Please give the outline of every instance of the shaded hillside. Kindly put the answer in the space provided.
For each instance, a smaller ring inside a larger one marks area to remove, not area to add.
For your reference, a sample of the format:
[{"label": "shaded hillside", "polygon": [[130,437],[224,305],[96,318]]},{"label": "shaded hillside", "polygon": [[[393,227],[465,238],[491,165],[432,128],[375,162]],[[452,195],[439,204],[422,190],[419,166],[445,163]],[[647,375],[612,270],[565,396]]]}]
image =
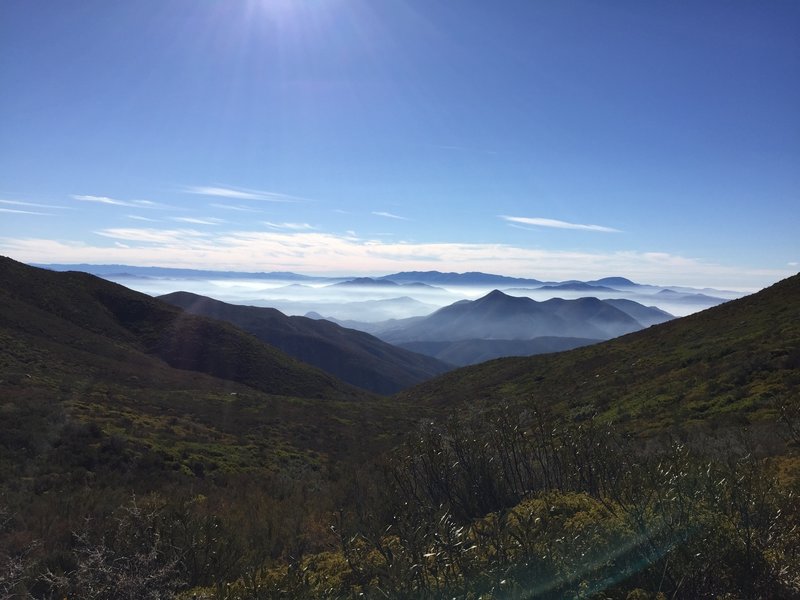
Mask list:
[{"label": "shaded hillside", "polygon": [[393,393],[450,370],[451,366],[431,357],[393,346],[361,331],[347,329],[329,321],[296,316],[289,317],[274,309],[230,304],[186,292],[176,292],[158,298],[188,312],[226,321],[254,335],[262,341],[272,345],[300,360],[324,370],[351,384],[382,394]]},{"label": "shaded hillside", "polygon": [[463,366],[471,365],[502,357],[525,356],[564,351],[592,344],[600,341],[581,338],[557,337],[541,337],[528,340],[482,340],[484,339],[437,342],[408,342],[399,345],[403,348],[432,356],[454,365]]},{"label": "shaded hillside", "polygon": [[[311,515],[328,515],[342,502],[343,486],[336,484],[358,465],[398,441],[419,416],[390,400],[364,392],[291,358],[230,325],[190,314],[154,299],[82,273],[54,273],[0,258],[0,517],[0,596],[20,590],[9,586],[4,572],[24,559],[31,586],[40,588],[35,597],[52,597],[39,578],[44,572],[69,573],[76,563],[64,559],[77,542],[73,532],[83,531],[107,539],[118,522],[118,509],[135,495],[140,507],[151,497],[170,502],[170,517],[181,513],[180,529],[171,529],[171,544],[201,548],[206,558],[184,563],[186,584],[194,585],[241,572],[245,560],[272,560],[289,551]],[[310,537],[310,548],[318,548],[326,540]],[[89,597],[76,591],[58,597]]]},{"label": "shaded hillside", "polygon": [[[5,258],[0,260],[0,286],[3,302],[0,325],[20,333],[38,334],[76,348],[84,346],[91,352],[95,347],[112,344],[158,357],[170,366],[204,373],[245,384],[268,393],[304,397],[353,397],[355,392],[333,377],[305,365],[227,324],[185,314],[176,308],[145,295],[85,273],[69,272],[59,273],[26,266]],[[100,336],[102,340],[89,339],[86,334]]]},{"label": "shaded hillside", "polygon": [[526,358],[506,358],[458,370],[402,394],[402,398],[427,401],[452,407],[483,401],[555,407],[559,413],[578,418],[599,414],[624,422],[635,421],[642,429],[655,429],[668,425],[726,417],[742,421],[771,414],[775,400],[790,399],[796,403],[800,389],[800,276],[794,276],[753,295],[607,342],[563,353]]},{"label": "shaded hillside", "polygon": [[44,490],[72,490],[74,485],[85,486],[85,477],[98,478],[104,487],[126,485],[128,489],[145,490],[164,485],[194,485],[193,480],[211,473],[224,479],[245,472],[264,474],[279,472],[301,473],[306,469],[351,460],[384,446],[414,422],[394,403],[369,394],[316,369],[303,364],[230,325],[188,314],[167,304],[86,274],[48,272],[2,258],[0,262],[0,391],[5,416],[0,423],[0,480],[12,481],[24,474],[27,479],[17,490],[26,503],[29,484]]},{"label": "shaded hillside", "polygon": [[[411,324],[383,331],[379,334],[382,339],[394,343],[422,341],[453,341],[474,339],[523,340],[541,337],[574,337],[594,339],[606,339],[641,329],[642,325],[627,312],[596,298],[582,298],[575,300],[554,299],[538,302],[529,298],[510,296],[496,290],[475,301],[461,301],[441,309],[427,317]],[[643,311],[649,310],[642,306]]]}]

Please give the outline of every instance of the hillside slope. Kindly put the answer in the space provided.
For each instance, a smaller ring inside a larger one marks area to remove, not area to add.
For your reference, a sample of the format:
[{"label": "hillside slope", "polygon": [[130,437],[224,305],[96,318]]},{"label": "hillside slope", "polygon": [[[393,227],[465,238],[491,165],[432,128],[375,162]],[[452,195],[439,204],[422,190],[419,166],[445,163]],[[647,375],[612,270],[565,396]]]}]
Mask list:
[{"label": "hillside slope", "polygon": [[381,394],[390,394],[419,383],[452,369],[450,365],[434,358],[393,346],[366,333],[342,327],[329,321],[286,315],[275,309],[230,304],[187,292],[176,292],[158,298],[189,313],[226,321],[252,334],[262,341],[271,345],[304,362],[315,366],[353,385]]},{"label": "hillside slope", "polygon": [[172,367],[194,371],[241,383],[271,394],[306,397],[355,397],[358,393],[330,375],[309,367],[231,326],[213,320],[187,315],[180,310],[150,297],[88,274],[75,272],[50,272],[2,258],[0,262],[0,292],[2,299],[0,310],[0,326],[16,332],[36,336],[101,355],[97,348],[113,344],[120,352],[139,352],[157,357]]},{"label": "hillside slope", "polygon": [[558,354],[521,358],[507,358],[457,370],[401,394],[401,398],[452,407],[478,402],[546,406],[577,418],[598,414],[623,422],[635,422],[644,430],[654,430],[673,424],[720,419],[731,419],[744,422],[773,414],[773,402],[787,399],[796,403],[800,393],[800,275],[796,275],[757,293],[701,312],[602,343]]},{"label": "hillside slope", "polygon": [[400,346],[412,351],[430,355],[452,364],[460,366],[472,365],[502,357],[525,356],[565,351],[595,343],[600,341],[582,338],[556,337],[541,337],[528,340],[490,340],[482,339],[436,342],[429,342],[425,341],[400,344]]},{"label": "hillside slope", "polygon": [[169,481],[181,487],[212,471],[216,477],[235,477],[242,473],[298,473],[327,464],[345,464],[392,442],[418,418],[396,402],[367,393],[290,357],[226,323],[187,314],[167,304],[87,274],[49,272],[0,257],[0,423],[0,481],[24,477],[21,498],[30,484],[42,489],[71,490],[89,476],[112,488],[123,478],[133,490],[147,490]]}]

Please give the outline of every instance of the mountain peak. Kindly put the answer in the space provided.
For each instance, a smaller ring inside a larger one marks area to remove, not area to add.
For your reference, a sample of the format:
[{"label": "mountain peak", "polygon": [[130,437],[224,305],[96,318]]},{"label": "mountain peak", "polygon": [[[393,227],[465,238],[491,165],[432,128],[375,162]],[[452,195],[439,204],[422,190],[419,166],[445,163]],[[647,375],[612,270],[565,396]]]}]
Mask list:
[{"label": "mountain peak", "polygon": [[510,298],[513,297],[506,294],[498,289],[494,289],[482,298],[485,299],[499,299]]}]

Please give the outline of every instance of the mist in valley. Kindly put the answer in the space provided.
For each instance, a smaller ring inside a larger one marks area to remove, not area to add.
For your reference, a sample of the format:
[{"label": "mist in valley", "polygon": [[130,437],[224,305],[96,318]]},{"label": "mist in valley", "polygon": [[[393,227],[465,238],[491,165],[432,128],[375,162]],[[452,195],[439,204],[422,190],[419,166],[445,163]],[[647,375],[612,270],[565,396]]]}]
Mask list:
[{"label": "mist in valley", "polygon": [[334,279],[321,278],[304,280],[300,283],[295,279],[199,278],[145,277],[138,276],[114,275],[105,278],[154,297],[178,291],[185,291],[230,303],[274,308],[289,316],[309,316],[347,322],[349,327],[358,327],[360,323],[372,324],[384,321],[427,316],[439,309],[459,301],[479,299],[497,288],[510,296],[525,297],[541,302],[554,298],[569,300],[590,297],[601,299],[625,299],[661,309],[677,317],[686,316],[744,294],[732,291],[639,285],[626,289],[598,288],[587,290],[551,289],[557,287],[551,284],[527,288],[486,285],[430,285],[419,283],[394,284],[377,280],[380,284],[359,285],[346,278]]}]

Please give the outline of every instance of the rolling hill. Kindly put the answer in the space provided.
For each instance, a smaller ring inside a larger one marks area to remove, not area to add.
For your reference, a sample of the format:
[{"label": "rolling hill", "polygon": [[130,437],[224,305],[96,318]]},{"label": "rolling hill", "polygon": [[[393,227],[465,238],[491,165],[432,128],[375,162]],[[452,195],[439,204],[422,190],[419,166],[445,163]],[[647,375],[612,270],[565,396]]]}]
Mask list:
[{"label": "rolling hill", "polygon": [[94,276],[77,272],[58,273],[26,266],[5,258],[0,260],[0,277],[3,299],[0,325],[19,334],[44,335],[49,340],[92,352],[98,347],[114,345],[119,353],[137,352],[157,358],[172,367],[199,372],[244,384],[271,394],[307,397],[353,397],[356,392],[331,376],[301,363],[229,325],[211,320],[187,315],[175,307]]},{"label": "rolling hill", "polygon": [[393,346],[361,331],[347,329],[329,321],[296,316],[289,317],[275,309],[230,304],[186,292],[176,292],[158,298],[190,313],[228,322],[252,334],[262,341],[278,348],[301,361],[315,366],[353,385],[381,394],[393,393],[448,371],[452,366],[434,358]]},{"label": "rolling hill", "polygon": [[62,573],[75,567],[63,559],[75,544],[74,532],[87,526],[102,537],[113,531],[121,505],[169,502],[174,509],[193,516],[182,524],[196,530],[209,552],[191,580],[214,580],[212,552],[229,557],[231,531],[254,533],[247,552],[256,551],[265,560],[292,545],[303,522],[313,513],[330,514],[342,500],[343,486],[334,484],[375,454],[396,444],[418,419],[420,412],[351,386],[326,373],[302,363],[227,323],[189,314],[166,303],[84,273],[46,271],[0,257],[0,508],[4,526],[0,530],[0,596],[25,597],[6,577],[5,569],[21,556],[35,586],[47,568]]},{"label": "rolling hill", "polygon": [[654,431],[668,426],[721,420],[743,423],[775,415],[774,403],[788,399],[796,404],[800,387],[800,275],[796,275],[750,296],[612,340],[562,353],[524,358],[506,358],[460,369],[400,394],[402,398],[452,407],[482,402],[545,406],[560,414],[577,418],[599,415],[636,427],[639,432]]},{"label": "rolling hill", "polygon": [[[397,434],[406,418],[394,403],[351,386],[330,375],[293,358],[226,323],[190,314],[163,302],[84,273],[46,271],[0,257],[0,397],[4,398],[5,415],[0,428],[0,469],[7,473],[41,472],[49,487],[69,485],[72,470],[60,465],[70,453],[52,454],[75,429],[90,425],[98,432],[70,452],[95,457],[80,469],[98,473],[119,458],[127,465],[119,474],[134,477],[136,489],[149,488],[166,478],[194,477],[193,467],[225,477],[248,471],[263,473],[325,464],[332,456],[343,457],[367,448],[369,440]],[[94,455],[116,438],[108,456]],[[142,479],[142,470],[151,475]]]}]

